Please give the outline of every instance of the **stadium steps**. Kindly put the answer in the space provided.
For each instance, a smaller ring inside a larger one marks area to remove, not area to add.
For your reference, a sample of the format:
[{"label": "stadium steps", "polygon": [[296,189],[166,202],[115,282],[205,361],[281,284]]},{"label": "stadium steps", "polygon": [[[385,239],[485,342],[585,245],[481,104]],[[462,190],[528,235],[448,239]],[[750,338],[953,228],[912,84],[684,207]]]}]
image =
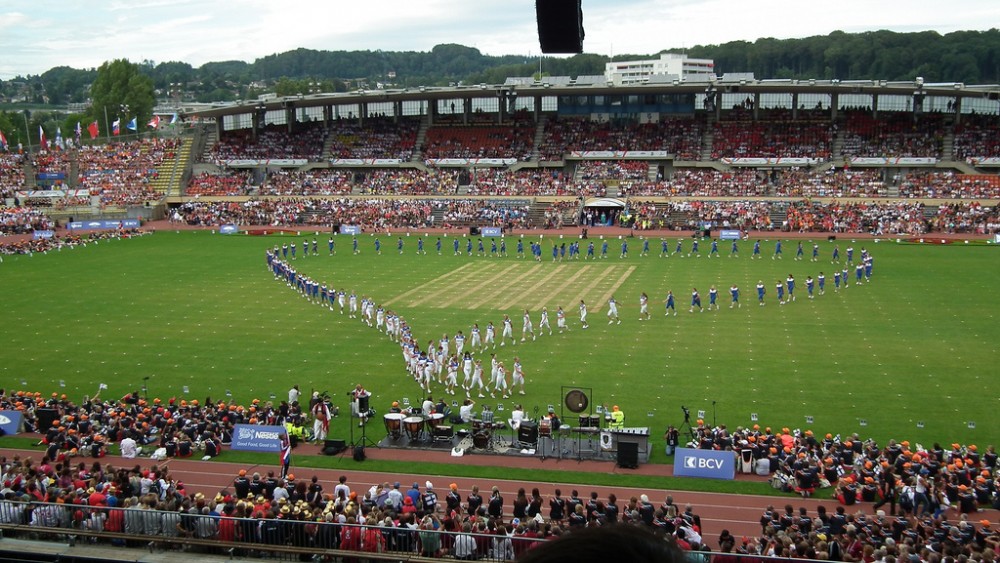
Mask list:
[{"label": "stadium steps", "polygon": [[423,162],[423,153],[422,148],[425,143],[428,129],[430,128],[430,119],[429,114],[422,117],[418,131],[415,140],[412,154],[411,161],[421,163]]},{"label": "stadium steps", "polygon": [[701,158],[702,161],[711,161],[714,141],[714,130],[713,126],[715,121],[714,116],[710,113],[707,117],[705,128],[702,135]]},{"label": "stadium steps", "polygon": [[23,174],[24,178],[23,183],[23,189],[26,191],[34,191],[37,185],[36,180],[36,170],[32,163],[32,158],[25,158],[23,165]]},{"label": "stadium steps", "polygon": [[606,197],[613,198],[618,198],[620,195],[620,182],[605,182]]},{"label": "stadium steps", "polygon": [[193,141],[192,137],[184,137],[173,160],[161,162],[156,168],[157,176],[149,182],[152,189],[166,196],[179,195],[183,193],[183,181],[185,177],[185,173],[190,163]]},{"label": "stadium steps", "polygon": [[947,161],[954,160],[954,131],[952,128],[948,128],[942,140],[941,151],[941,159]]},{"label": "stadium steps", "polygon": [[536,130],[533,142],[531,157],[531,162],[539,162],[539,148],[542,146],[545,139],[545,130],[548,119],[548,115],[542,115],[536,125]]},{"label": "stadium steps", "polygon": [[209,127],[204,138],[204,145],[201,156],[201,161],[206,162],[210,162],[213,149],[218,142],[219,138],[217,127]]},{"label": "stadium steps", "polygon": [[787,222],[787,206],[773,205],[769,212],[769,217],[774,228],[779,229]]},{"label": "stadium steps", "polygon": [[648,163],[647,179],[652,182],[654,182],[658,180],[659,165],[653,162]]},{"label": "stadium steps", "polygon": [[545,225],[545,212],[551,202],[544,202],[536,200],[533,200],[528,212],[528,218],[531,226],[539,227]]},{"label": "stadium steps", "polygon": [[840,160],[843,156],[844,139],[843,128],[838,127],[832,142],[831,153],[831,160]]},{"label": "stadium steps", "polygon": [[323,145],[321,153],[321,158],[324,162],[328,162],[331,158],[331,147],[334,141],[337,137],[335,133],[334,125],[330,124],[325,133]]}]

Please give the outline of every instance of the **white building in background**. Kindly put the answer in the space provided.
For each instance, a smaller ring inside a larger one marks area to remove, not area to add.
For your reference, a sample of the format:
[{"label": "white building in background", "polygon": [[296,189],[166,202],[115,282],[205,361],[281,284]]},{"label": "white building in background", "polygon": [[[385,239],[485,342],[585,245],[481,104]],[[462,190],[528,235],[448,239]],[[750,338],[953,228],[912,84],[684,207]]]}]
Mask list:
[{"label": "white building in background", "polygon": [[657,81],[701,79],[705,79],[714,74],[714,61],[710,59],[693,59],[684,54],[664,53],[657,59],[625,61],[618,61],[606,63],[605,77],[608,82],[617,86],[649,82],[651,76],[658,76]]}]

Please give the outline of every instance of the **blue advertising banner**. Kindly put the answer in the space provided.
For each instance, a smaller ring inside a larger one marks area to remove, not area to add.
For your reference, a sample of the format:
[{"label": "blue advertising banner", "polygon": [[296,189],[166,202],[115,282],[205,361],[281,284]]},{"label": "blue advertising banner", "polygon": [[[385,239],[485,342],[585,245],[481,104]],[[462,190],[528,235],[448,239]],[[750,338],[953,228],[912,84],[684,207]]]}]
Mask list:
[{"label": "blue advertising banner", "polygon": [[281,451],[281,437],[286,434],[286,429],[282,426],[235,424],[231,449],[238,450],[277,453]]},{"label": "blue advertising banner", "polygon": [[481,235],[485,237],[498,237],[502,236],[502,228],[498,227],[482,227],[480,230]]},{"label": "blue advertising banner", "polygon": [[361,235],[361,230],[360,226],[354,225],[340,225],[340,234],[351,235]]},{"label": "blue advertising banner", "polygon": [[739,240],[741,237],[741,232],[738,230],[720,230],[720,239],[725,240]]},{"label": "blue advertising banner", "polygon": [[238,226],[229,224],[230,225],[221,225],[218,232],[221,234],[234,234],[238,233]]},{"label": "blue advertising banner", "polygon": [[20,430],[22,419],[22,415],[20,411],[14,410],[2,410],[0,413],[0,430],[2,430],[5,435],[10,435],[17,434]]},{"label": "blue advertising banner", "polygon": [[674,476],[698,477],[731,480],[735,479],[735,459],[733,451],[720,451],[684,448],[676,448],[674,456]]},{"label": "blue advertising banner", "polygon": [[38,173],[36,177],[40,180],[64,180],[66,177],[65,173],[59,172],[57,173]]},{"label": "blue advertising banner", "polygon": [[34,230],[33,233],[33,239],[49,239],[54,237],[54,231],[50,230]]},{"label": "blue advertising banner", "polygon": [[68,223],[68,230],[112,230],[120,228],[129,229],[136,229],[140,227],[140,223],[139,219],[122,219],[120,220],[108,220],[76,221]]}]

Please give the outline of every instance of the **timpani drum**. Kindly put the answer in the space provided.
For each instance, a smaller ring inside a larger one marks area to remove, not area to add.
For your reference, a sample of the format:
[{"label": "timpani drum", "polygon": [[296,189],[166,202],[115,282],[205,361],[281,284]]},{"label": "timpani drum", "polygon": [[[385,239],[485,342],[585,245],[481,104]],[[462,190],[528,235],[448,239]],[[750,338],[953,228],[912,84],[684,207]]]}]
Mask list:
[{"label": "timpani drum", "polygon": [[400,438],[402,431],[402,423],[405,417],[405,415],[401,413],[389,413],[384,415],[384,423],[387,434],[393,438]]},{"label": "timpani drum", "polygon": [[421,417],[415,417],[411,416],[403,419],[402,423],[407,435],[411,441],[416,441],[420,439],[420,435],[424,424],[424,419]]},{"label": "timpani drum", "polygon": [[444,413],[432,413],[426,418],[425,422],[427,427],[427,431],[429,434],[433,434],[434,429],[440,425],[444,419]]}]

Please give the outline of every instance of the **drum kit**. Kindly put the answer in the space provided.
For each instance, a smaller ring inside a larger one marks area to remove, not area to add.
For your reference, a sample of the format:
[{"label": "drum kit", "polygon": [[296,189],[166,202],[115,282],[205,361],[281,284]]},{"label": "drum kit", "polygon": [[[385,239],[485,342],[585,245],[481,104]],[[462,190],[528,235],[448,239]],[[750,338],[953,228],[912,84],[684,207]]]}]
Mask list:
[{"label": "drum kit", "polygon": [[472,435],[473,447],[479,449],[493,449],[500,444],[499,437],[499,430],[503,429],[505,425],[501,423],[492,422],[492,417],[486,417],[487,419],[480,418],[476,419],[472,419]]}]

